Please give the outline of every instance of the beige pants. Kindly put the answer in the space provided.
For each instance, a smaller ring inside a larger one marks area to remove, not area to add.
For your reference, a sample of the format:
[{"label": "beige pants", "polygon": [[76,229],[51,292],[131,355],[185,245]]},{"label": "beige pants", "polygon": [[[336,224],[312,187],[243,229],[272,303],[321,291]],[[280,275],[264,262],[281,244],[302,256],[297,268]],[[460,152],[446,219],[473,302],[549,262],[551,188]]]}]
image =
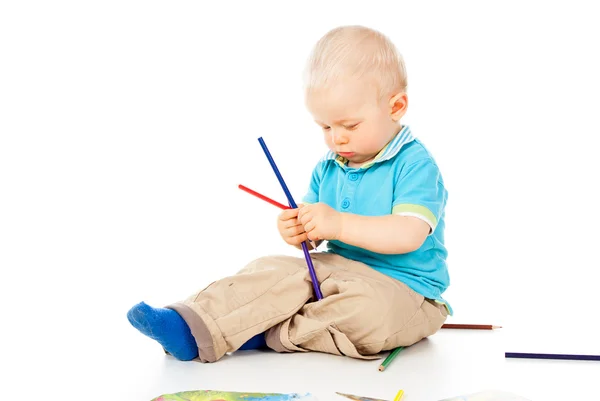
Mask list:
[{"label": "beige pants", "polygon": [[248,340],[259,333],[266,332],[267,345],[278,352],[315,351],[364,359],[378,359],[379,353],[400,346],[408,346],[439,331],[447,316],[446,308],[421,296],[402,283],[378,272],[362,263],[349,260],[338,255],[325,253],[311,253],[323,296],[322,301],[312,302],[313,290],[305,259],[287,256],[264,257],[253,261],[236,275],[217,281],[185,300],[168,306],[178,312],[187,322],[199,348],[199,357],[202,362],[214,362],[240,347]]}]

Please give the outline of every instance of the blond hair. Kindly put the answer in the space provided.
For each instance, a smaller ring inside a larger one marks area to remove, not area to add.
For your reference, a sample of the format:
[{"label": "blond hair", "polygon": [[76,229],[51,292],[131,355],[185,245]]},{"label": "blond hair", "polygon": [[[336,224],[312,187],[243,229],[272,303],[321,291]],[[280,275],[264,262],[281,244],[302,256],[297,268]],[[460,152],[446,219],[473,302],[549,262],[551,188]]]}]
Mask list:
[{"label": "blond hair", "polygon": [[383,34],[375,30],[361,26],[343,26],[334,29],[325,34],[316,44],[309,58],[305,72],[305,86],[307,91],[320,88],[327,88],[338,83],[340,78],[347,78],[370,79],[378,90],[380,97],[406,91],[407,83],[406,71],[403,59],[393,43]]}]

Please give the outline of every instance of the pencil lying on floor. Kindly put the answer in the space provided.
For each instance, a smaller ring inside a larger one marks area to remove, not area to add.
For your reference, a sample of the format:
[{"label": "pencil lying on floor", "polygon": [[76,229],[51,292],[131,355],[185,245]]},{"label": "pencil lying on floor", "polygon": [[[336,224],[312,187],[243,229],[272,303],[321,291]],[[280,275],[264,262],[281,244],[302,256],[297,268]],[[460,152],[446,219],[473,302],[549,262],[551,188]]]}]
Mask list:
[{"label": "pencil lying on floor", "polygon": [[505,352],[505,358],[517,358],[540,359],[568,360],[594,361],[600,361],[600,355],[586,355],[564,354],[545,354],[529,353],[525,353]]},{"label": "pencil lying on floor", "polygon": [[502,328],[502,326],[487,325],[477,324],[443,324],[442,327],[444,329],[465,329],[486,330],[492,330]]},{"label": "pencil lying on floor", "polygon": [[379,367],[378,370],[382,372],[383,371],[384,371],[387,367],[397,356],[404,348],[405,347],[398,347],[392,351]]}]

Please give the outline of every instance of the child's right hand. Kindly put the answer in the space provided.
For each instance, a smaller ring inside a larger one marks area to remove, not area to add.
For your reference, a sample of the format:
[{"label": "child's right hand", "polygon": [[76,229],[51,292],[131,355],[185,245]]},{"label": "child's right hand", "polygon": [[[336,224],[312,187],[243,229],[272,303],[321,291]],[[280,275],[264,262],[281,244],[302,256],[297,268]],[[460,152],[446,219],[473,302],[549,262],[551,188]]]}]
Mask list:
[{"label": "child's right hand", "polygon": [[295,209],[285,209],[279,216],[277,222],[277,226],[280,234],[284,241],[289,244],[297,247],[307,240],[308,238],[301,223],[297,219],[299,208]]}]

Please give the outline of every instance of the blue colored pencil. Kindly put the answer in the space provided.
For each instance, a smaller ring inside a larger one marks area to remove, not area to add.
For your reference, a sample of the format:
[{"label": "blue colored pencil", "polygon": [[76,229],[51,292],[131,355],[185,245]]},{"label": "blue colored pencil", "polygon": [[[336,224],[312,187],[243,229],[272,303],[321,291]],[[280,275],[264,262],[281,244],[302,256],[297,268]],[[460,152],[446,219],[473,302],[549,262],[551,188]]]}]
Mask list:
[{"label": "blue colored pencil", "polygon": [[[290,207],[295,209],[297,206],[287,186],[276,165],[274,160],[269,151],[262,137],[261,136],[258,140],[279,182],[288,200]],[[319,284],[308,248],[305,242],[301,244],[308,267],[311,279],[317,300],[321,300],[323,297],[320,289]]]},{"label": "blue colored pencil", "polygon": [[569,360],[575,360],[596,361],[600,361],[600,355],[586,355],[564,354],[545,354],[529,353],[525,353],[505,352],[505,358],[518,358],[541,359],[546,359]]}]

